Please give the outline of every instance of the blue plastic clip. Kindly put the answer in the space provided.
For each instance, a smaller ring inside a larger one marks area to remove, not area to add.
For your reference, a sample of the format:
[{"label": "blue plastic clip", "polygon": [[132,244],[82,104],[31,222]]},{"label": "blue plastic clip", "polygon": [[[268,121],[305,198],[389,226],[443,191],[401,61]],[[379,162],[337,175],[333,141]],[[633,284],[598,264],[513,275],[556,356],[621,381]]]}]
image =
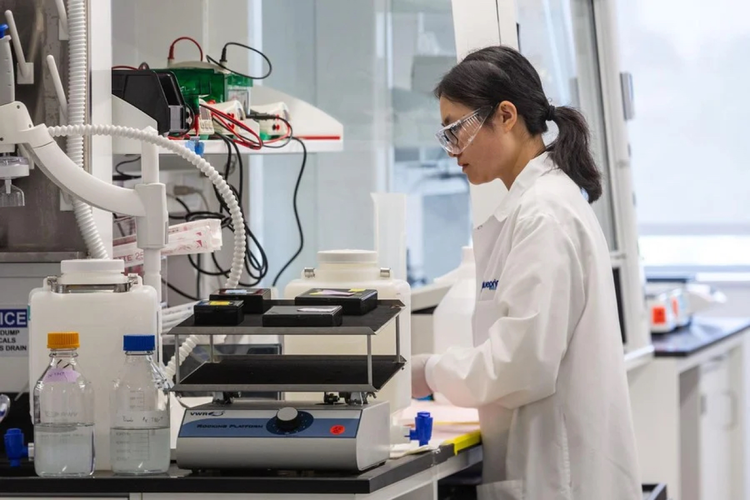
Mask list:
[{"label": "blue plastic clip", "polygon": [[205,144],[196,137],[186,141],[185,146],[190,150],[197,154],[197,155],[202,157],[204,153],[205,149]]},{"label": "blue plastic clip", "polygon": [[8,25],[6,24],[0,24],[0,38],[6,37],[5,36],[5,34],[8,29]]},{"label": "blue plastic clip", "polygon": [[11,467],[21,467],[21,459],[28,457],[28,448],[24,444],[24,434],[19,428],[9,428],[4,437],[5,450]]},{"label": "blue plastic clip", "polygon": [[429,412],[418,412],[418,413],[415,419],[415,429],[410,431],[410,440],[416,440],[419,442],[419,446],[424,446],[428,444],[431,438],[433,423],[433,419]]}]

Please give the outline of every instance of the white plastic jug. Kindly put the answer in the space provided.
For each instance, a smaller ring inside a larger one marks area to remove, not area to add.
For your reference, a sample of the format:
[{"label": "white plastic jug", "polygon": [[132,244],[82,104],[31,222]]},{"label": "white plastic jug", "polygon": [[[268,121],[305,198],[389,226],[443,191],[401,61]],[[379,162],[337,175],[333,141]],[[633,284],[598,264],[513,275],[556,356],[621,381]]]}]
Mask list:
[{"label": "white plastic jug", "polygon": [[[313,288],[357,288],[378,290],[378,299],[399,299],[405,306],[398,319],[400,323],[400,354],[408,361],[411,356],[410,311],[410,286],[406,281],[393,279],[378,266],[378,252],[359,250],[318,251],[319,267],[313,270],[306,270],[302,278],[288,283],[284,294],[285,298],[293,298]],[[366,338],[354,336],[290,336],[283,337],[284,354],[366,354]],[[411,374],[408,367],[395,375],[377,394],[377,401],[389,401],[392,416],[411,404]],[[372,339],[372,354],[396,354],[396,328],[394,322]],[[313,400],[322,402],[322,393],[286,393],[287,399],[308,401]]]},{"label": "white plastic jug", "polygon": [[[474,346],[472,319],[475,306],[476,294],[476,272],[473,251],[472,247],[464,247],[462,251],[462,261],[458,268],[446,275],[434,281],[453,280],[453,285],[434,311],[434,348],[436,354],[442,354],[452,347],[470,348]],[[445,404],[447,400],[440,394],[435,394],[434,398],[437,402]]]},{"label": "white plastic jug", "polygon": [[30,326],[29,337],[29,376],[32,387],[41,375],[49,362],[46,340],[49,332],[75,331],[79,333],[81,346],[78,350],[78,361],[87,378],[93,382],[95,405],[95,450],[97,470],[110,470],[109,411],[109,396],[116,374],[113,367],[120,367],[124,361],[123,334],[157,334],[157,293],[152,287],[143,285],[139,276],[123,274],[124,264],[122,260],[85,260],[68,260],[61,263],[61,276],[44,279],[43,287],[32,290],[29,299]]}]

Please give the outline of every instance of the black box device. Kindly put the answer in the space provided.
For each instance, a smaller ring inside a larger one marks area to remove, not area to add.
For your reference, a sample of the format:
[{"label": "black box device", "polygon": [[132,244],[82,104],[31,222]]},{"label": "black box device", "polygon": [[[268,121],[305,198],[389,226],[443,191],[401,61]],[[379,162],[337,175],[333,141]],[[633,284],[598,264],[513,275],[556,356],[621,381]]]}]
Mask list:
[{"label": "black box device", "polygon": [[274,306],[262,316],[262,325],[265,327],[336,327],[342,325],[343,315],[341,306]]},{"label": "black box device", "polygon": [[328,305],[338,305],[342,307],[344,315],[363,315],[377,308],[378,294],[377,290],[365,289],[345,289],[323,288],[314,288],[295,298],[295,305],[317,306]]},{"label": "black box device", "polygon": [[197,326],[235,326],[241,323],[244,319],[243,306],[243,302],[239,301],[224,301],[204,300],[194,306],[194,324]]},{"label": "black box device", "polygon": [[261,288],[251,288],[247,289],[243,288],[222,288],[210,294],[210,300],[215,301],[241,301],[243,304],[243,312],[246,314],[262,314],[269,308],[265,304],[266,301],[271,299],[271,289]]}]

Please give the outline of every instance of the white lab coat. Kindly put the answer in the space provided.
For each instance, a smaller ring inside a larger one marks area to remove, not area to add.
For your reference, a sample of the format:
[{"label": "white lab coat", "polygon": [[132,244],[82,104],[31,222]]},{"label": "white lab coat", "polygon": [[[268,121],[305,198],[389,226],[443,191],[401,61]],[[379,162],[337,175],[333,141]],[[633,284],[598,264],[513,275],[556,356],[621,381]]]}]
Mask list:
[{"label": "white lab coat", "polygon": [[595,215],[576,184],[544,153],[530,162],[518,176],[499,208],[474,234],[477,280],[477,299],[473,322],[475,348],[452,348],[443,355],[432,356],[426,364],[426,379],[432,391],[443,393],[454,405],[478,408],[484,448],[483,484],[479,489],[480,500],[622,500],[642,499],[628,390],[611,264],[607,244]]}]

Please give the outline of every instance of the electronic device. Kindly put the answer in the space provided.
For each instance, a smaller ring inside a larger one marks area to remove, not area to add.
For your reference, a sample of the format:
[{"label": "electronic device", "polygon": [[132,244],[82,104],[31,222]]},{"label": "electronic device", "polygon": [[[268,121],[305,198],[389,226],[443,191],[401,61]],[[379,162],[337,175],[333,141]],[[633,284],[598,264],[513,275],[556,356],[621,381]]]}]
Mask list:
[{"label": "electronic device", "polygon": [[112,94],[117,97],[129,103],[156,121],[158,134],[183,134],[188,131],[187,118],[187,108],[175,75],[170,72],[156,72],[152,70],[112,70]]},{"label": "electronic device", "polygon": [[[245,335],[329,335],[359,336],[368,344],[367,355],[327,355],[217,354],[213,339],[209,344],[208,360],[185,376],[181,366],[177,366],[174,390],[178,395],[200,392],[214,392],[214,402],[186,410],[177,438],[176,453],[178,467],[190,469],[209,469],[266,468],[300,470],[362,471],[385,462],[390,455],[391,435],[390,403],[370,400],[406,363],[397,346],[395,355],[372,355],[371,337],[390,325],[402,311],[403,304],[396,300],[383,300],[370,312],[361,316],[342,316],[341,326],[303,326],[291,327],[263,326],[263,314],[246,314],[238,326],[200,326],[192,317],[169,331],[178,347],[181,339],[192,336]],[[263,392],[317,392],[321,394],[320,402],[279,400],[275,401],[244,400],[239,394]],[[271,311],[276,307],[298,308],[292,300],[270,300]]]},{"label": "electronic device", "polygon": [[370,403],[359,406],[343,403],[320,405],[282,401],[254,402],[238,401],[229,405],[213,403],[199,406],[186,411],[178,436],[176,457],[179,467],[188,469],[217,468],[271,469],[364,470],[388,460],[390,450],[390,408],[388,403]]}]

